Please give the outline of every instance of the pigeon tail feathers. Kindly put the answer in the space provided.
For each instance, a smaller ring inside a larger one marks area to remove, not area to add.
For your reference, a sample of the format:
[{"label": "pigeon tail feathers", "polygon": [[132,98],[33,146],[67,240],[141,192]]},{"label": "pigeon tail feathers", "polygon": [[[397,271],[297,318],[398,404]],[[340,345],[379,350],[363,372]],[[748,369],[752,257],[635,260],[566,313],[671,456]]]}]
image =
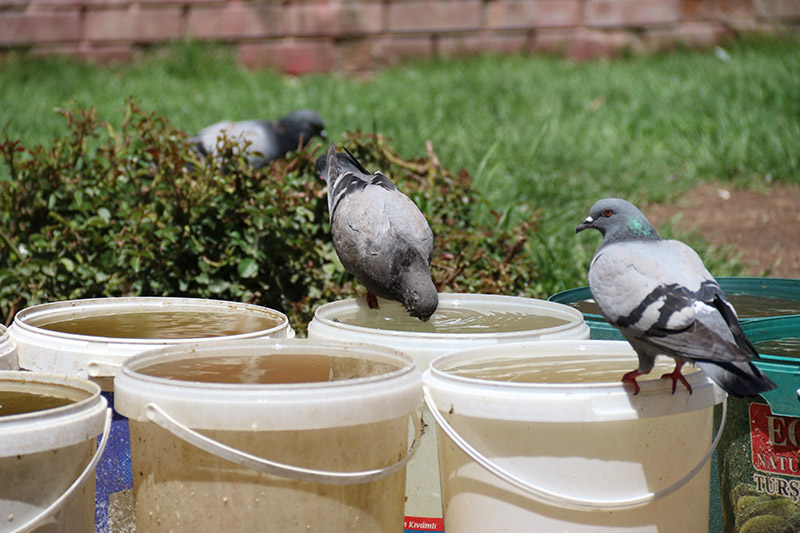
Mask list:
[{"label": "pigeon tail feathers", "polygon": [[699,361],[695,364],[719,386],[728,393],[737,397],[749,397],[777,388],[776,384],[769,378],[760,372],[756,366],[749,361],[705,362]]}]

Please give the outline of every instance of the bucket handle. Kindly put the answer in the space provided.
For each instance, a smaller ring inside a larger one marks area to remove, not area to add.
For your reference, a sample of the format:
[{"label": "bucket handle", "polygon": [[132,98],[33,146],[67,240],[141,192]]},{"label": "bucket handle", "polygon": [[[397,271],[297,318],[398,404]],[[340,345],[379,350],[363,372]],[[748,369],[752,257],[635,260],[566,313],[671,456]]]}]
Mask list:
[{"label": "bucket handle", "polygon": [[186,426],[171,416],[156,404],[150,403],[144,408],[147,419],[188,443],[206,452],[228,461],[262,472],[298,481],[334,485],[350,485],[368,483],[383,479],[401,470],[408,462],[417,449],[422,431],[419,417],[411,416],[415,430],[415,436],[405,456],[399,461],[387,467],[364,471],[350,472],[339,472],[325,471],[284,464],[259,457],[229,446],[200,433]]},{"label": "bucket handle", "polygon": [[41,525],[46,520],[59,510],[59,509],[83,484],[94,470],[100,459],[106,447],[110,433],[112,416],[112,409],[107,407],[103,432],[101,440],[95,451],[94,455],[83,471],[67,490],[47,507],[31,520],[11,532],[12,533],[26,533],[32,531]]},{"label": "bucket handle", "polygon": [[122,367],[122,363],[115,363],[103,361],[96,361],[92,360],[87,365],[87,372],[88,376],[93,378],[104,377],[113,377],[117,375]]},{"label": "bucket handle", "polygon": [[428,388],[424,385],[423,392],[425,401],[438,425],[455,444],[472,459],[487,471],[518,489],[540,503],[575,510],[599,510],[612,511],[629,509],[645,505],[665,497],[681,488],[695,476],[704,466],[712,455],[718,444],[725,426],[727,415],[727,395],[723,400],[721,421],[713,442],[704,457],[684,476],[672,484],[660,490],[636,497],[622,500],[584,500],[553,492],[534,485],[514,475],[493,462],[470,445],[445,419],[435,404]]}]

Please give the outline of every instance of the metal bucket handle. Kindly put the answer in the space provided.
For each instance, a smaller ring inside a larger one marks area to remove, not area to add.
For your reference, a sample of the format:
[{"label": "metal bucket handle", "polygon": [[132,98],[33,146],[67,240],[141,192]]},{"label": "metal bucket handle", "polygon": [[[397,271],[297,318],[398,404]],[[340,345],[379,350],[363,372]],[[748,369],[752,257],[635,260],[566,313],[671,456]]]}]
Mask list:
[{"label": "metal bucket handle", "polygon": [[112,408],[106,408],[106,418],[101,440],[96,449],[94,455],[83,471],[64,493],[43,510],[36,516],[25,524],[11,531],[11,533],[26,533],[32,531],[40,526],[46,520],[59,510],[62,505],[73,496],[73,495],[89,477],[94,470],[104,451],[110,434],[112,415]]},{"label": "metal bucket handle", "polygon": [[608,511],[629,509],[645,505],[665,497],[681,488],[693,478],[707,463],[717,446],[725,426],[727,415],[727,395],[723,400],[722,415],[718,430],[708,451],[698,464],[685,475],[674,483],[660,490],[633,498],[621,500],[584,500],[553,492],[535,485],[514,475],[493,462],[470,445],[447,421],[438,409],[430,394],[428,387],[423,386],[424,399],[438,425],[455,444],[473,460],[487,471],[518,489],[538,502],[567,509],[580,510],[604,510]]},{"label": "metal bucket handle", "polygon": [[229,446],[206,436],[186,426],[171,416],[156,404],[150,403],[145,408],[145,416],[152,422],[188,443],[206,452],[228,461],[265,473],[305,482],[320,483],[331,485],[348,485],[368,483],[383,479],[401,470],[408,462],[417,448],[421,434],[420,416],[411,415],[415,430],[415,436],[405,456],[399,461],[387,467],[364,471],[352,472],[334,472],[311,469],[280,463],[259,457]]}]

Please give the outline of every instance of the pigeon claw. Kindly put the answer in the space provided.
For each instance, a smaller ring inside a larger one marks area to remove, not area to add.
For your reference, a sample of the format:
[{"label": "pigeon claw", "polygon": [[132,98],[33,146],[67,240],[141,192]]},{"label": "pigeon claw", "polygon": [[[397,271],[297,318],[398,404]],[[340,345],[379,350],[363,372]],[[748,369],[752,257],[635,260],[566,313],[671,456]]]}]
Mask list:
[{"label": "pigeon claw", "polygon": [[691,395],[693,391],[691,386],[681,372],[682,367],[686,363],[683,361],[676,361],[676,365],[673,372],[662,375],[661,379],[672,379],[672,394],[674,394],[676,390],[677,382],[680,381],[686,388]]},{"label": "pigeon claw", "polygon": [[379,309],[379,304],[376,295],[370,291],[367,291],[367,294],[366,298],[368,306],[371,309]]},{"label": "pigeon claw", "polygon": [[634,396],[640,392],[640,388],[637,382],[636,383],[636,378],[642,375],[649,373],[649,371],[645,372],[641,372],[638,370],[634,370],[627,373],[623,376],[621,381],[624,383],[628,383],[632,385],[634,390],[633,393]]}]

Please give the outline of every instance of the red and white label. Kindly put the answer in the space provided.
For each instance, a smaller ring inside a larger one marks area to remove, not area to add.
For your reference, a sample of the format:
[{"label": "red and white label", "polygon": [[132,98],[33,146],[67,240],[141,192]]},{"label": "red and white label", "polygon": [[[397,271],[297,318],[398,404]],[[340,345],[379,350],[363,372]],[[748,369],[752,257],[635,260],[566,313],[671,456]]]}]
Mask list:
[{"label": "red and white label", "polygon": [[406,516],[404,522],[404,528],[406,531],[421,532],[444,532],[444,522],[442,518],[416,517]]},{"label": "red and white label", "polygon": [[753,466],[757,471],[791,476],[800,477],[800,418],[773,415],[768,405],[752,403],[749,410],[750,418],[750,426]]}]

